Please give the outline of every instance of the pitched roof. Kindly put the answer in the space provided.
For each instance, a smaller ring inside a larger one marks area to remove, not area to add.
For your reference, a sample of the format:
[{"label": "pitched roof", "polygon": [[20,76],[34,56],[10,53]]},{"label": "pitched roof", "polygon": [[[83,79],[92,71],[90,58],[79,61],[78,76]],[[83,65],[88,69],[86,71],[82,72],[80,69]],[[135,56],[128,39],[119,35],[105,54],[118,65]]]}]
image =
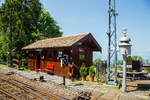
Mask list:
[{"label": "pitched roof", "polygon": [[82,33],[73,35],[60,37],[52,38],[41,40],[39,40],[31,44],[30,44],[23,48],[21,49],[26,50],[36,49],[45,48],[52,48],[67,47],[71,47],[72,46],[79,41],[90,34],[89,32],[85,32],[87,33]]}]

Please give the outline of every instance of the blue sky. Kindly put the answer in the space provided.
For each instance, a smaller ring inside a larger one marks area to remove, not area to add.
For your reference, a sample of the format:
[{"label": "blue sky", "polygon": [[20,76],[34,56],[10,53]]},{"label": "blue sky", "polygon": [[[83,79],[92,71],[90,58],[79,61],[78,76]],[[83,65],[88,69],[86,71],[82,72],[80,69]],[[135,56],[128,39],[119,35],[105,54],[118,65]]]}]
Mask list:
[{"label": "blue sky", "polygon": [[[104,59],[106,59],[107,55],[107,47],[108,39],[106,33],[108,21],[108,12],[107,14],[108,6],[108,0],[40,0],[44,6],[45,9],[50,12],[51,16],[57,21],[59,26],[60,26],[64,36],[73,34],[87,32],[91,32],[92,34],[101,46],[103,50],[102,54],[98,53],[94,53],[94,58],[100,57]],[[145,58],[150,58],[150,45],[149,47],[150,39],[150,0],[116,0],[116,10],[119,14],[117,18],[117,34],[118,42],[122,35],[122,31],[123,27],[128,29],[128,33],[127,35],[131,38],[132,48],[132,55],[136,55],[141,56]],[[119,58],[121,58],[120,54],[119,53]]]},{"label": "blue sky", "polygon": [[[107,12],[108,8],[108,0],[41,0],[46,10],[50,12],[52,17],[56,20],[64,33],[64,35],[69,35],[77,33],[87,32],[91,32],[101,46],[102,46],[103,50],[102,54],[94,54],[94,58],[96,58],[100,56],[101,58],[106,59],[107,55],[107,38],[108,40],[106,33],[108,21],[108,16]],[[149,47],[150,39],[150,0],[116,0],[116,9],[119,14],[117,18],[117,31],[118,43],[120,38],[122,35],[122,31],[123,27],[128,29],[128,33],[127,35],[131,38],[132,48],[132,55],[136,55],[141,56],[145,58],[150,58],[150,45]],[[119,53],[119,57],[120,59],[120,55]]]}]

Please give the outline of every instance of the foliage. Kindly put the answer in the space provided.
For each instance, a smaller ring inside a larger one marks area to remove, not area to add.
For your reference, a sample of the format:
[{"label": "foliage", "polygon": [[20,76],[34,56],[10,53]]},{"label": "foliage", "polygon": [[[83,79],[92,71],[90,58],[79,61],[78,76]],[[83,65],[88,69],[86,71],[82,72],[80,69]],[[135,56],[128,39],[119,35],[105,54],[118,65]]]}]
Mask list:
[{"label": "foliage", "polygon": [[41,14],[38,21],[39,22],[38,25],[38,29],[40,33],[44,34],[44,37],[49,38],[62,36],[62,32],[60,32],[60,28],[57,24],[57,23],[51,16],[49,12],[45,11],[44,10],[43,8],[41,11]]},{"label": "foliage", "polygon": [[31,71],[31,69],[24,67],[24,71]]},{"label": "foliage", "polygon": [[55,37],[63,35],[62,34],[62,32],[60,32],[60,28],[57,24],[57,23],[50,15],[47,11],[45,11],[41,4],[39,0],[26,0],[24,3],[24,0],[5,0],[5,1],[0,8],[0,12],[4,12],[0,14],[0,49],[0,61],[3,62],[7,62],[8,54],[8,36],[10,28],[9,26],[10,12],[10,7],[12,12],[11,15],[12,15],[11,20],[12,39],[12,57],[15,58],[19,59],[23,56],[22,55],[26,56],[25,51],[21,56],[21,48],[35,41],[42,39]]},{"label": "foliage", "polygon": [[86,68],[85,63],[82,63],[82,64],[80,68],[80,75],[83,76],[87,76],[88,72],[87,74],[87,66]]},{"label": "foliage", "polygon": [[123,68],[121,66],[120,71],[123,71]]},{"label": "foliage", "polygon": [[90,66],[89,71],[89,75],[90,77],[94,77],[95,75],[95,70],[94,66]]},{"label": "foliage", "polygon": [[107,62],[106,61],[102,61],[101,58],[96,58],[98,59],[95,59],[93,63],[93,67],[97,68],[96,69],[95,75],[96,74],[95,76],[97,77],[94,79],[99,79],[99,77],[104,76],[102,75],[106,74],[106,70],[107,64],[106,65]]},{"label": "foliage", "polygon": [[104,93],[101,93],[100,96],[104,96]]},{"label": "foliage", "polygon": [[117,63],[117,65],[123,65],[123,60],[119,60]]},{"label": "foliage", "polygon": [[[127,58],[127,65],[132,65],[132,61],[134,60],[138,60],[143,61],[143,58],[140,56],[131,56],[133,57],[129,56]],[[119,60],[117,64],[119,65],[123,65],[123,60]]]},{"label": "foliage", "polygon": [[149,59],[145,60],[144,59],[143,64],[150,64],[150,63]]},{"label": "foliage", "polygon": [[[127,65],[132,65],[132,58],[133,57],[129,56],[127,58]],[[119,65],[123,65],[123,60],[119,60],[117,64]]]},{"label": "foliage", "polygon": [[80,81],[81,79],[81,77],[74,77],[73,80],[73,82]]},{"label": "foliage", "polygon": [[137,70],[133,70],[133,72],[137,72]]},{"label": "foliage", "polygon": [[132,60],[138,60],[143,61],[143,58],[140,56],[132,56]]},{"label": "foliage", "polygon": [[146,70],[149,74],[150,72],[150,68],[147,67]]},{"label": "foliage", "polygon": [[129,56],[127,58],[127,65],[132,65],[132,58],[133,57]]},{"label": "foliage", "polygon": [[101,58],[98,58],[94,60],[93,65],[95,67],[98,65],[96,64],[101,64],[102,61]]},{"label": "foliage", "polygon": [[132,68],[127,68],[127,72],[133,72]]}]

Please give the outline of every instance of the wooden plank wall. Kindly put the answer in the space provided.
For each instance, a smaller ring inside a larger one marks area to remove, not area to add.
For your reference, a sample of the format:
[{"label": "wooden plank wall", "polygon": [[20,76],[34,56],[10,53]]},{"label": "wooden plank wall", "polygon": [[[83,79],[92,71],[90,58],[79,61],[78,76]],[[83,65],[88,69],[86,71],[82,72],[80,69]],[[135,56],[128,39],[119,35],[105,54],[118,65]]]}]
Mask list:
[{"label": "wooden plank wall", "polygon": [[[69,78],[69,66],[65,66],[63,69],[60,65],[60,62],[58,61],[45,60],[41,60],[41,66],[40,67],[42,68],[40,68],[43,73],[44,71],[44,70],[47,64],[53,64],[54,66],[54,74],[59,76],[63,76],[65,72],[65,77]],[[28,67],[32,69],[33,69],[37,68],[35,66],[35,59],[28,59]],[[64,71],[64,72],[63,73],[63,71]]]},{"label": "wooden plank wall", "polygon": [[68,65],[67,67],[66,65],[63,69],[60,65],[60,62],[58,61],[48,61],[47,59],[46,64],[53,64],[54,66],[54,74],[59,76],[63,76],[65,72],[65,77],[67,77],[68,79],[69,75],[68,77],[69,73],[68,75],[69,69]]},{"label": "wooden plank wall", "polygon": [[[92,50],[87,44],[85,45],[80,46],[76,46],[72,49],[72,53],[70,53],[68,49],[67,51],[66,49],[65,54],[72,55],[73,68],[70,68],[68,67],[71,65],[69,65],[65,67],[65,73],[64,71],[65,75],[68,79],[69,78],[70,72],[69,74],[70,69],[73,69],[73,72],[71,73],[75,74],[73,76],[75,77],[76,76],[78,77],[80,75],[79,72],[81,66],[83,62],[85,63],[87,67],[91,66],[92,62]],[[53,60],[48,59],[48,50],[44,51],[46,55],[45,58],[40,60],[40,63],[41,71],[45,71],[44,70],[47,64],[53,64],[54,66],[54,74],[59,76],[63,76],[63,72],[64,70],[63,69],[60,65],[60,61],[58,60],[57,59],[57,51],[54,51],[54,55],[52,56],[54,56]],[[35,69],[36,63],[36,53],[34,53],[34,58],[28,58],[28,65],[31,69]],[[79,48],[85,48],[86,50],[86,59],[84,60],[80,60],[79,57]]]},{"label": "wooden plank wall", "polygon": [[28,68],[35,69],[35,59],[31,58],[28,58]]},{"label": "wooden plank wall", "polygon": [[[91,66],[92,64],[92,49],[88,47],[84,46],[80,47],[77,47],[73,49],[73,60],[74,64],[78,66],[79,67],[83,64],[81,63],[85,63],[87,67]],[[86,60],[80,60],[79,55],[79,48],[84,48],[86,52],[85,59]]]}]

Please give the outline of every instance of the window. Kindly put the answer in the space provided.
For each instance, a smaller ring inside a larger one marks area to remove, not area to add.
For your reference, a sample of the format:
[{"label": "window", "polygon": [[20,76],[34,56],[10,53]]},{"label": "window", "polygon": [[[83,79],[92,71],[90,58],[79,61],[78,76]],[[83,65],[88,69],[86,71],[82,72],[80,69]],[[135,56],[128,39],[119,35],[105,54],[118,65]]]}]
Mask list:
[{"label": "window", "polygon": [[58,59],[59,61],[61,57],[62,58],[63,51],[62,53],[62,51],[58,51],[57,61]]},{"label": "window", "polygon": [[29,55],[29,57],[33,57],[33,53],[29,53],[28,57]]},{"label": "window", "polygon": [[79,48],[79,58],[82,60],[86,59],[85,58],[85,49],[81,48]]}]

